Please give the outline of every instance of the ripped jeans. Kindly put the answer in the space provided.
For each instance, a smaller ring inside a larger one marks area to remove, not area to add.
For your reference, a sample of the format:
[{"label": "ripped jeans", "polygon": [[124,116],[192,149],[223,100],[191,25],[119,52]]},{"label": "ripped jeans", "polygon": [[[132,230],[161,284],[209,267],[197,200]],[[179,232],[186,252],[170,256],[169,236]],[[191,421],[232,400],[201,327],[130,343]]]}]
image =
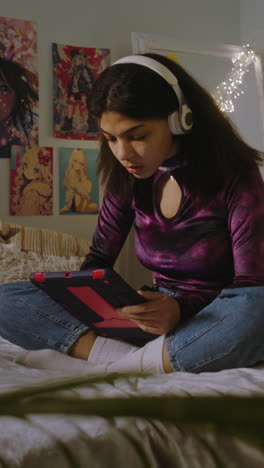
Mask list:
[{"label": "ripped jeans", "polygon": [[[233,289],[224,289],[220,295],[194,317],[181,325],[167,335],[166,340],[167,350],[172,367],[176,371],[184,371],[196,373],[216,371],[231,368],[252,366],[264,360],[264,287],[244,287]],[[0,285],[0,336],[26,349],[41,349],[48,348],[67,353],[72,345],[80,336],[88,330],[88,326],[82,323],[56,303],[46,294],[29,281]],[[159,287],[159,291],[171,295],[170,291]]]}]

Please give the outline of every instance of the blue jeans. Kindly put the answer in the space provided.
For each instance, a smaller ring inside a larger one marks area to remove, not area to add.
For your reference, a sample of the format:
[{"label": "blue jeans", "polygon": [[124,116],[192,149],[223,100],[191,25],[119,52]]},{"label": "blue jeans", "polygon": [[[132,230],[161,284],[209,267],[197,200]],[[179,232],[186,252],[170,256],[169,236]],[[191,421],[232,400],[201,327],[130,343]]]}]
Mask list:
[{"label": "blue jeans", "polygon": [[82,323],[50,298],[47,294],[28,281],[24,281],[13,283],[0,285],[0,335],[10,341],[24,348],[34,350],[48,348],[67,353],[69,349],[83,333],[87,331],[88,327]]},{"label": "blue jeans", "polygon": [[[166,340],[167,349],[171,364],[175,371],[202,372],[218,371],[224,369],[251,366],[264,360],[264,287],[246,287],[240,288],[223,290],[220,295],[192,319],[178,327],[167,335]],[[49,296],[28,281],[0,285],[0,335],[12,342],[27,349],[39,349],[48,348],[67,353],[72,344],[89,328],[58,305]],[[161,293],[171,294],[168,290],[160,288]]]}]

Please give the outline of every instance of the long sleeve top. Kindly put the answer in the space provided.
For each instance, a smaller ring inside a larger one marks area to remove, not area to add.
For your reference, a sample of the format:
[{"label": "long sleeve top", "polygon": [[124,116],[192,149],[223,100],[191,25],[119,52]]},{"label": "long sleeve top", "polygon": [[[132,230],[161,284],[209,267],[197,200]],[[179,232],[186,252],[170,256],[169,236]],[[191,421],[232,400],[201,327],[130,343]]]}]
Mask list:
[{"label": "long sleeve top", "polygon": [[264,183],[258,167],[253,167],[244,178],[238,175],[229,179],[210,202],[203,204],[193,197],[187,188],[181,171],[176,168],[172,173],[182,192],[181,202],[177,214],[169,220],[163,216],[156,201],[155,190],[163,173],[160,169],[151,178],[135,181],[133,196],[130,203],[125,205],[115,194],[106,193],[104,197],[91,247],[80,269],[84,269],[94,266],[113,266],[118,255],[133,224],[135,229],[135,249],[138,259],[144,266],[152,271],[156,283],[177,293],[177,300],[180,304],[182,320],[190,318],[212,301],[225,288],[232,288],[246,286],[264,286]]}]

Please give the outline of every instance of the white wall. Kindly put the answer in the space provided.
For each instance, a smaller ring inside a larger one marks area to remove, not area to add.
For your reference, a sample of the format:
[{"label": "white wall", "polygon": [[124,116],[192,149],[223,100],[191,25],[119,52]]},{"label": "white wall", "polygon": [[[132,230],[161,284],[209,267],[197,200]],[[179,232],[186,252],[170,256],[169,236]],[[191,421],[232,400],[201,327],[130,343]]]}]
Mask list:
[{"label": "white wall", "polygon": [[[241,44],[248,44],[263,55],[264,51],[264,30],[263,26],[264,10],[264,4],[263,0],[241,0],[240,15],[240,28]],[[261,117],[259,113],[257,99],[258,97],[254,91],[249,89],[246,94],[247,96],[248,102],[255,103],[255,105],[246,107],[250,111],[241,117],[245,120],[244,127],[249,126],[252,132],[252,139],[250,142],[260,149],[264,149],[263,127],[258,125],[258,121]],[[250,121],[250,126],[248,124]]]},{"label": "white wall", "polygon": [[[264,29],[263,25],[264,13],[264,0],[240,0],[240,28],[241,44],[250,44],[255,50],[259,51],[264,59]],[[264,149],[264,130],[261,124],[259,126],[260,118],[256,93],[252,92],[247,92],[246,98],[250,104],[248,107],[248,113],[241,115],[241,124],[246,128],[251,129],[251,134],[250,143],[263,151]],[[264,178],[264,168],[260,169]],[[262,68],[264,74],[264,66]],[[256,104],[252,106],[252,102]]]},{"label": "white wall", "polygon": [[248,42],[257,48],[264,49],[264,29],[263,25],[264,13],[264,4],[263,0],[240,0],[240,20],[241,38],[241,42],[247,43]]},{"label": "white wall", "polygon": [[[52,70],[51,43],[55,42],[88,47],[103,47],[112,49],[112,61],[131,52],[131,31],[171,35],[182,40],[203,40],[215,43],[229,43],[238,44],[240,40],[240,4],[239,0],[164,0],[98,0],[94,1],[74,0],[9,0],[1,4],[0,15],[22,19],[36,20],[38,26],[39,48],[40,96],[40,133],[39,142],[40,146],[53,146],[55,163],[54,172],[54,215],[46,217],[10,217],[8,209],[9,203],[9,161],[5,159],[0,159],[0,218],[14,222],[64,231],[79,235],[91,240],[98,216],[90,215],[58,216],[58,178],[57,147],[74,147],[77,142],[53,138],[52,117]],[[97,143],[91,142],[78,142],[78,147],[96,148]],[[128,264],[125,260],[126,275],[129,279]],[[125,255],[130,258],[131,252]]]}]

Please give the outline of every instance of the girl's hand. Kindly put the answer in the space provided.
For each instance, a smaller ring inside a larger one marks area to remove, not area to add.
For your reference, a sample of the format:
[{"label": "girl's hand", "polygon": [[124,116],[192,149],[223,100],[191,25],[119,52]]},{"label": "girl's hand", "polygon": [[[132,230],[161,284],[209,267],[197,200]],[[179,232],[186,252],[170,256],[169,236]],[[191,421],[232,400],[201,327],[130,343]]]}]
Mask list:
[{"label": "girl's hand", "polygon": [[178,302],[172,297],[159,292],[141,291],[137,292],[146,299],[146,302],[133,306],[126,306],[121,309],[117,309],[119,316],[132,320],[143,330],[147,332],[159,335],[165,334],[167,333],[176,327],[180,319],[180,308]]}]

